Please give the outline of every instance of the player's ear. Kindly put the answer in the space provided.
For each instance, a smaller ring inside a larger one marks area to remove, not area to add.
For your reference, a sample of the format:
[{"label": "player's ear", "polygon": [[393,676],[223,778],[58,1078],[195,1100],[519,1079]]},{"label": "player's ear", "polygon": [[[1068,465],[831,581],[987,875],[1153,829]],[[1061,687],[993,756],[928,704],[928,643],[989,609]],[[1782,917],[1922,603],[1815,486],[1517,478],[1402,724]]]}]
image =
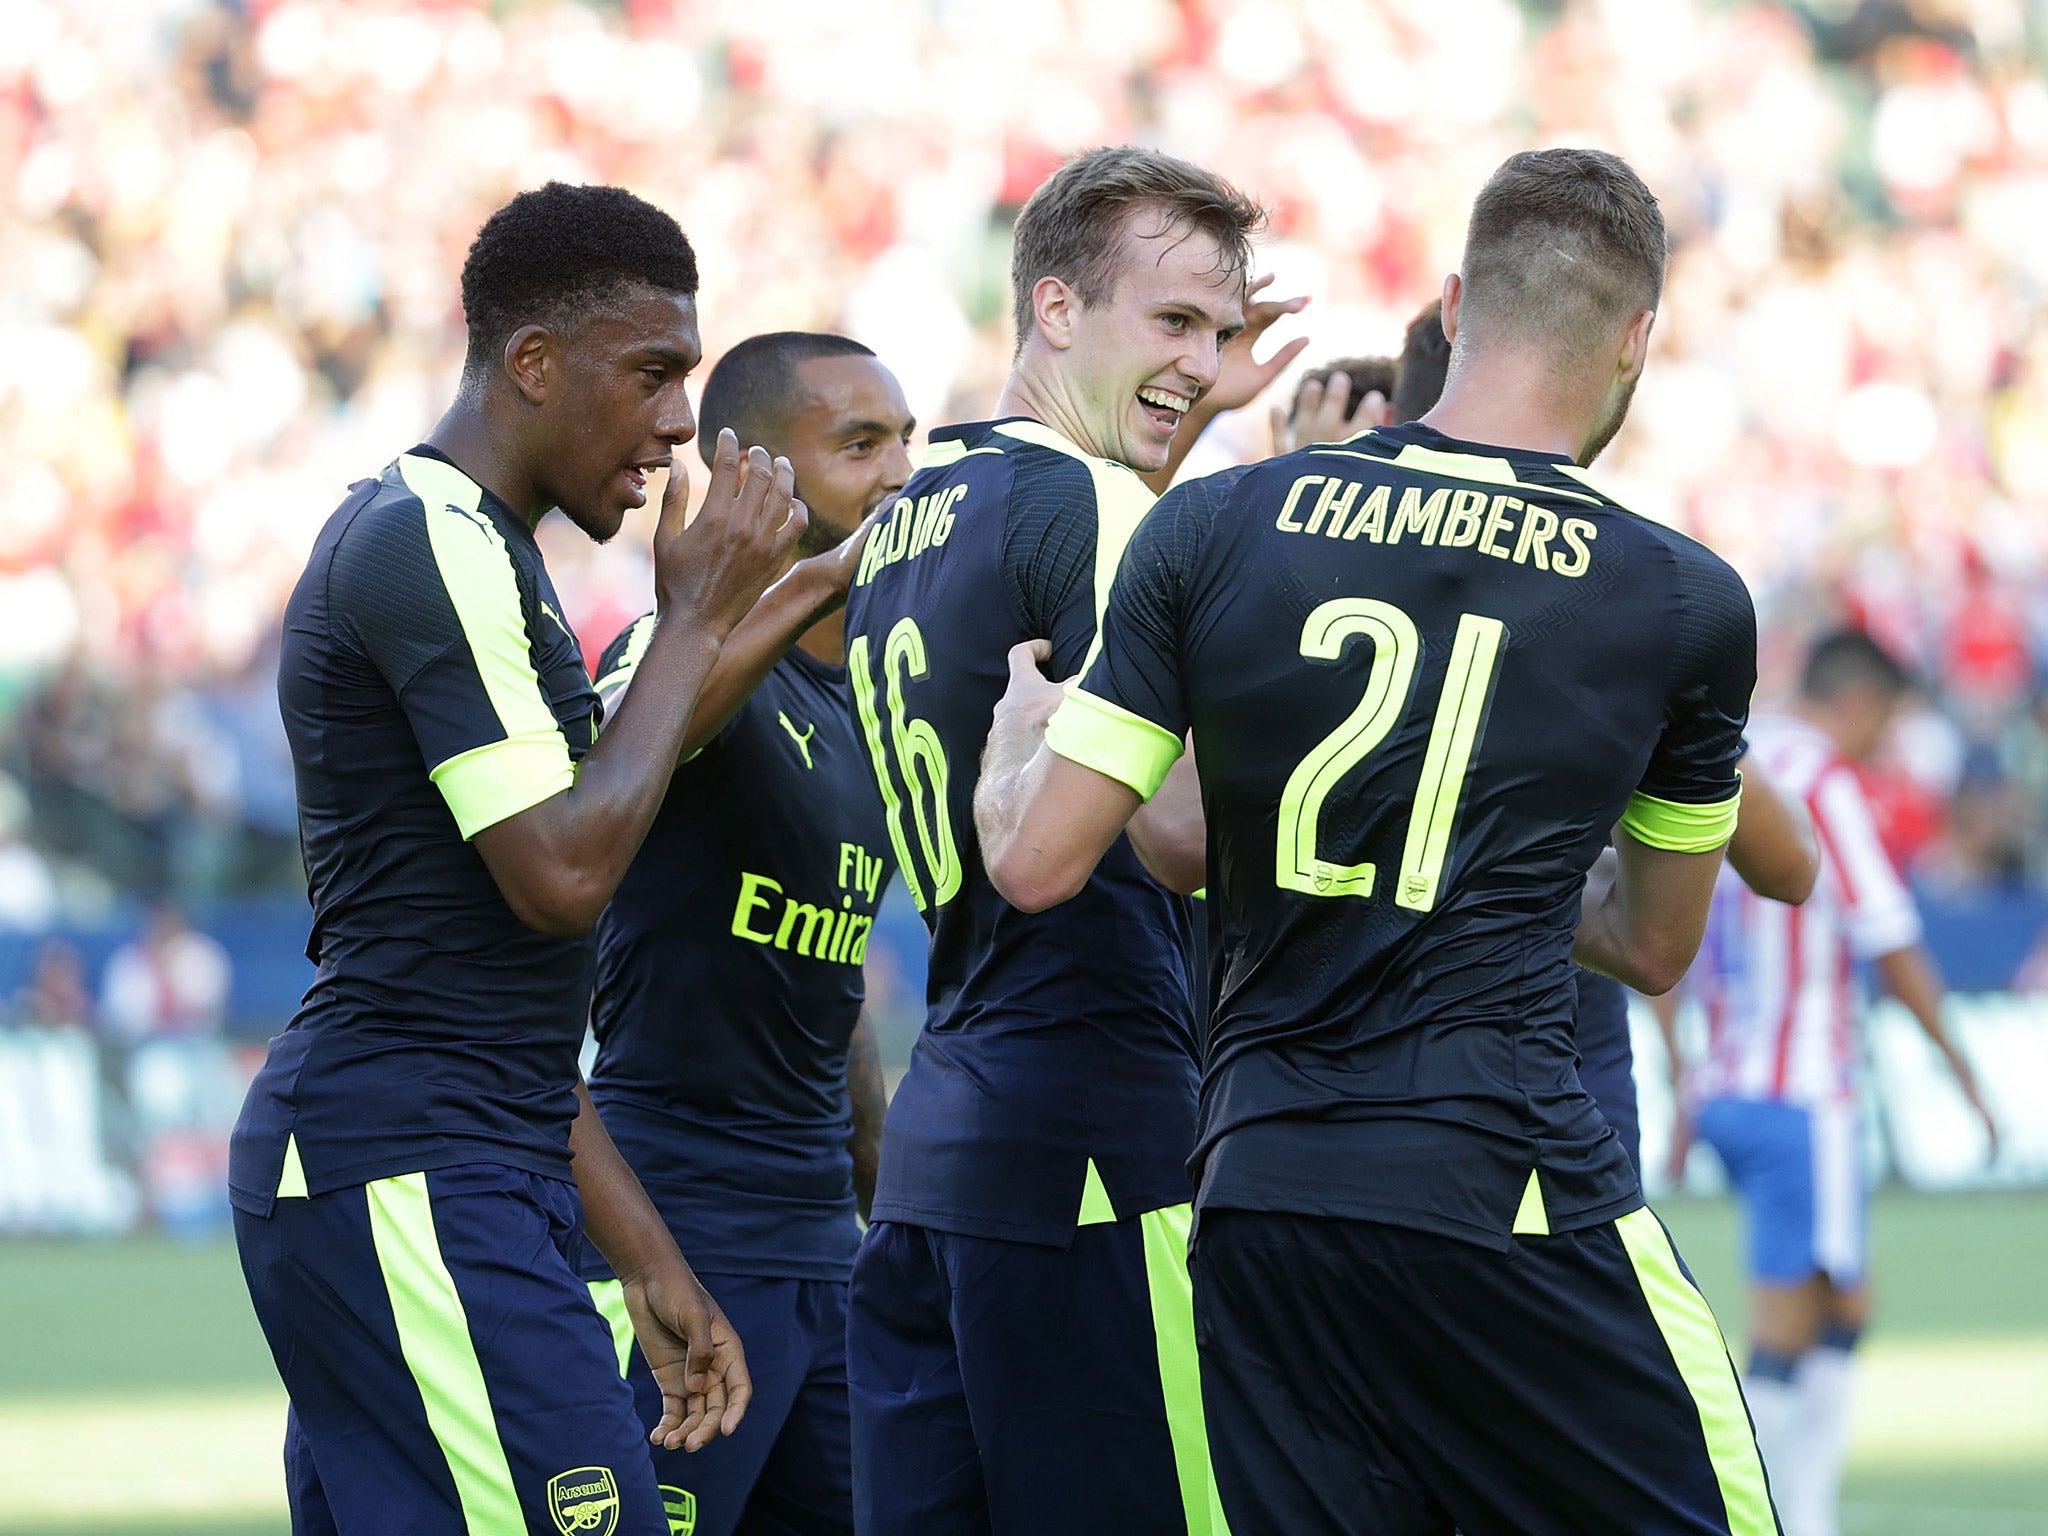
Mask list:
[{"label": "player's ear", "polygon": [[505,344],[503,358],[506,374],[528,401],[537,406],[545,404],[549,386],[559,366],[558,345],[555,336],[542,326],[529,324],[514,331]]},{"label": "player's ear", "polygon": [[1442,291],[1440,322],[1448,342],[1456,342],[1462,293],[1462,280],[1460,275],[1454,272],[1445,278]]},{"label": "player's ear", "polygon": [[1078,295],[1058,277],[1048,275],[1037,280],[1032,291],[1032,306],[1034,321],[1040,335],[1056,350],[1066,350],[1072,346],[1081,302]]},{"label": "player's ear", "polygon": [[1634,316],[1624,334],[1619,366],[1619,370],[1625,379],[1632,380],[1640,376],[1647,361],[1650,336],[1655,317],[1655,310],[1643,310]]}]

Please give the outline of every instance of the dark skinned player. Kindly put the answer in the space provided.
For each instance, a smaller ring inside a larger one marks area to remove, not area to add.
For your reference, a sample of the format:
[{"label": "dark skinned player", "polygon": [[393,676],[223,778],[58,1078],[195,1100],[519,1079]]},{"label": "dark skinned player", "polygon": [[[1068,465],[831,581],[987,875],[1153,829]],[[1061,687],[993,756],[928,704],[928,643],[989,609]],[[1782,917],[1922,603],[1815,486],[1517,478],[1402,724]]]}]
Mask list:
[{"label": "dark skinned player", "polygon": [[572,1264],[585,1233],[621,1275],[631,1330],[662,1388],[658,1441],[697,1447],[736,1427],[751,1392],[740,1345],[599,1122],[575,1067],[586,1018],[591,930],[654,819],[696,704],[726,642],[805,531],[788,464],[721,439],[703,511],[685,527],[681,475],[673,475],[652,543],[659,611],[636,689],[607,727],[532,534],[554,507],[594,539],[608,539],[695,428],[683,381],[699,359],[695,255],[672,218],[620,189],[552,184],[514,199],[485,223],[462,269],[469,349],[458,397],[425,442],[352,490],[325,527],[287,609],[279,689],[296,772],[318,976],[252,1085],[232,1146],[230,1180],[244,1274],[292,1403],[285,1458],[295,1531],[357,1535],[593,1529],[662,1536],[669,1528],[609,1331]]}]

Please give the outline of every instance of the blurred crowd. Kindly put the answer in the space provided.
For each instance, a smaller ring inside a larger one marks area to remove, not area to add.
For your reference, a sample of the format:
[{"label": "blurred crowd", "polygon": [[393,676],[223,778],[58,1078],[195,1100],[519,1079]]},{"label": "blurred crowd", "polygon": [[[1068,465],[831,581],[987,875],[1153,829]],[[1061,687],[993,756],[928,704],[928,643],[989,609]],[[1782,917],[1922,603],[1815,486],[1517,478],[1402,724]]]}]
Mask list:
[{"label": "blurred crowd", "polygon": [[[836,327],[875,345],[926,422],[986,414],[1010,355],[1006,291],[1009,218],[1064,152],[1101,142],[1153,141],[1232,176],[1274,210],[1263,258],[1281,293],[1310,293],[1306,358],[1387,351],[1456,260],[1469,198],[1501,157],[1534,143],[1587,142],[1626,154],[1662,196],[1676,244],[1654,363],[1600,477],[1623,501],[1706,539],[1751,581],[1765,625],[1764,693],[1781,690],[1803,639],[1844,617],[1869,626],[1925,683],[1881,788],[1896,852],[1929,885],[1962,893],[2048,882],[2048,8],[2041,0],[1567,0],[866,0],[628,0],[614,5],[467,0],[11,0],[0,59],[0,771],[0,925],[32,928],[114,891],[185,897],[290,887],[296,875],[289,768],[271,694],[276,618],[315,531],[342,492],[421,436],[450,392],[462,352],[457,272],[477,224],[512,192],[550,178],[622,182],[674,211],[700,250],[708,354],[764,328]],[[649,575],[634,530],[602,552],[558,528],[544,534],[557,582],[591,656],[646,603]],[[1190,469],[1264,452],[1262,410],[1221,421]]]}]

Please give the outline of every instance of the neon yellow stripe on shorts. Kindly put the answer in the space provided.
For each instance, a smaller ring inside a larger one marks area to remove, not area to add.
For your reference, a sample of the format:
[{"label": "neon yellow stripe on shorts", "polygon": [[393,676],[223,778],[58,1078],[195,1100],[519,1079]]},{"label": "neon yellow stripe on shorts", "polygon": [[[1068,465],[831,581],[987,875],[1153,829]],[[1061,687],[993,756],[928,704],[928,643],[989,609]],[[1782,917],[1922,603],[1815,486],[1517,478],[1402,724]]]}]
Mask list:
[{"label": "neon yellow stripe on shorts", "polygon": [[427,1418],[448,1465],[458,1495],[468,1536],[524,1536],[526,1527],[460,1297],[439,1248],[424,1172],[373,1181],[366,1186],[371,1233],[390,1299],[402,1352],[419,1390]]},{"label": "neon yellow stripe on shorts", "polygon": [[594,1306],[606,1323],[611,1336],[622,1376],[626,1375],[635,1338],[629,1312],[623,1297],[622,1283],[615,1279],[588,1282],[588,1287]]},{"label": "neon yellow stripe on shorts", "polygon": [[1705,1299],[1684,1276],[1662,1225],[1646,1206],[1615,1222],[1655,1321],[1698,1410],[1709,1456],[1723,1499],[1730,1536],[1779,1536],[1754,1435],[1724,1339]]},{"label": "neon yellow stripe on shorts", "polygon": [[1191,1279],[1187,1263],[1192,1207],[1184,1204],[1144,1213],[1140,1218],[1162,1389],[1188,1536],[1229,1536],[1210,1461],[1193,1319]]}]

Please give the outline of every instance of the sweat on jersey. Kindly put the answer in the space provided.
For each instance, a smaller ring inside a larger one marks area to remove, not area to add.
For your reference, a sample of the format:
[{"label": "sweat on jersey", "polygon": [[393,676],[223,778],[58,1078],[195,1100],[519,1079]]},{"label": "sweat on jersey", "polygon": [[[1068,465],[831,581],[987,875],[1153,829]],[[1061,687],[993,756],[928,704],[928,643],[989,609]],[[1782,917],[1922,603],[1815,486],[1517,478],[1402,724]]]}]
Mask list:
[{"label": "sweat on jersey", "polygon": [[[845,672],[792,648],[711,742],[677,768],[651,830],[601,920],[591,1022],[599,1042],[589,1086],[606,1128],[699,1272],[844,1281],[859,1239],[849,1146],[848,1046],[864,1001],[863,964],[875,913],[894,868],[867,750],[854,726]],[[633,676],[655,628],[650,614],[621,633],[601,659],[597,688],[611,709]]]},{"label": "sweat on jersey", "polygon": [[1007,687],[1009,648],[1033,637],[1051,641],[1055,676],[1080,673],[1095,647],[1099,614],[1124,545],[1153,499],[1129,468],[1090,456],[1039,422],[1014,419],[936,431],[926,459],[866,548],[847,604],[848,664],[857,710],[901,875],[932,936],[926,1022],[887,1118],[873,1217],[968,1235],[1065,1246],[1079,1222],[1120,1219],[1188,1201],[1196,1083],[1194,1017],[1189,988],[1187,903],[1153,881],[1121,838],[1075,900],[1035,916],[1013,909],[987,880],[974,827],[971,801],[994,706]]},{"label": "sweat on jersey", "polygon": [[1822,854],[1820,876],[1807,902],[1794,908],[1759,896],[1724,871],[1700,954],[1687,983],[1705,1007],[1709,1033],[1708,1057],[1687,1091],[1702,1099],[1720,1097],[1779,1100],[1813,1107],[1852,1099],[1858,1085],[1858,1018],[1862,1008],[1854,964],[1913,946],[1921,939],[1921,922],[1912,897],[1884,849],[1861,780],[1821,730],[1800,720],[1765,716],[1753,721],[1749,739],[1758,764],[1784,791],[1806,804]]},{"label": "sweat on jersey", "polygon": [[1640,1202],[1634,1169],[1577,1078],[1572,951],[1585,875],[1616,822],[1658,848],[1708,852],[1734,828],[1741,733],[1755,672],[1754,610],[1739,577],[1698,544],[1622,509],[1561,457],[1461,442],[1409,423],[1176,487],[1132,539],[1106,614],[1102,655],[1049,723],[1048,745],[1151,796],[1193,729],[1208,822],[1208,903],[1220,946],[1197,1150],[1198,1204],[1384,1221],[1505,1248],[1515,1232],[1572,1231],[1622,1215]]},{"label": "sweat on jersey", "polygon": [[469,837],[568,788],[599,727],[599,704],[527,523],[431,447],[404,454],[377,481],[358,483],[325,526],[286,608],[278,694],[293,760],[313,922],[306,952],[318,971],[300,1007],[251,1085],[230,1149],[230,1194],[239,1208],[265,1216],[277,1195],[318,1194],[386,1177],[469,1162],[494,1162],[554,1178],[570,1177],[568,1139],[590,978],[590,943],[541,935],[515,917]]}]

